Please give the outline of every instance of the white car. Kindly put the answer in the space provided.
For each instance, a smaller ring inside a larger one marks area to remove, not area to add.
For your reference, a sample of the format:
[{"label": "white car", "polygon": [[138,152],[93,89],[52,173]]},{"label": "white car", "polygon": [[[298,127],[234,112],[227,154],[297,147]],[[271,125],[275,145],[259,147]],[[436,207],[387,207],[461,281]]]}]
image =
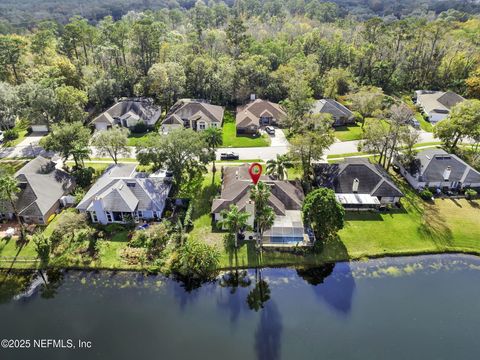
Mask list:
[{"label": "white car", "polygon": [[4,135],[3,131],[0,131],[0,143],[2,143],[4,139]]}]

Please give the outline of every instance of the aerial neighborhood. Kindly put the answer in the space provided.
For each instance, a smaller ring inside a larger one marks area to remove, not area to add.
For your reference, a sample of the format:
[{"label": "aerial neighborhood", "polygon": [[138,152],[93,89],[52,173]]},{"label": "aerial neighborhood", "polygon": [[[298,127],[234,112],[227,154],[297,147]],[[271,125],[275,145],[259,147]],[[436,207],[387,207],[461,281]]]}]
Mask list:
[{"label": "aerial neighborhood", "polygon": [[[145,12],[91,22],[76,16],[60,27],[45,22],[20,35],[0,35],[0,55],[7,48],[19,56],[0,59],[1,178],[0,183],[0,244],[8,238],[0,248],[0,255],[22,252],[48,266],[153,270],[201,278],[216,270],[248,265],[309,264],[391,255],[449,251],[480,253],[479,209],[480,164],[480,57],[447,77],[447,61],[463,67],[456,44],[447,47],[449,37],[433,40],[430,29],[419,23],[406,25],[406,35],[397,39],[395,21],[359,22],[359,39],[353,40],[339,23],[329,22],[333,32],[318,29],[319,13],[299,17],[288,35],[271,24],[232,12],[211,22],[186,26],[190,12],[175,14],[166,9],[164,13]],[[444,30],[451,38],[480,24],[480,19],[454,21],[456,31]],[[470,39],[462,44],[478,51],[478,42]],[[422,41],[421,54],[412,55],[409,51]],[[440,241],[441,234],[448,234],[448,240]],[[191,262],[204,266],[199,271]],[[373,46],[372,33],[379,45]]]}]

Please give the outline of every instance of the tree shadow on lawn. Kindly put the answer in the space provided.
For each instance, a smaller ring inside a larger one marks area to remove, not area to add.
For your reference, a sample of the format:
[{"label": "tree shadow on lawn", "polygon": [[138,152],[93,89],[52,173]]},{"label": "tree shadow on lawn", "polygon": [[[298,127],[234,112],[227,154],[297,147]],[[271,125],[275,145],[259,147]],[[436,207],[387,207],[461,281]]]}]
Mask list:
[{"label": "tree shadow on lawn", "polygon": [[453,235],[451,230],[448,226],[444,217],[440,213],[438,209],[433,203],[433,205],[427,204],[425,210],[422,215],[421,221],[422,221],[418,229],[419,233],[425,237],[432,239],[435,244],[439,247],[445,247],[453,245]]},{"label": "tree shadow on lawn", "polygon": [[381,215],[382,214],[378,212],[368,211],[346,211],[345,216],[345,221],[384,221]]},{"label": "tree shadow on lawn", "polygon": [[479,205],[478,201],[470,200],[469,199],[467,203],[472,207],[475,208],[479,209],[477,208],[480,208],[480,203]]},{"label": "tree shadow on lawn", "polygon": [[211,205],[213,200],[218,193],[220,186],[219,184],[210,184],[202,188],[200,195],[195,199],[193,203],[192,220],[193,221],[201,217],[202,216],[211,212]]}]

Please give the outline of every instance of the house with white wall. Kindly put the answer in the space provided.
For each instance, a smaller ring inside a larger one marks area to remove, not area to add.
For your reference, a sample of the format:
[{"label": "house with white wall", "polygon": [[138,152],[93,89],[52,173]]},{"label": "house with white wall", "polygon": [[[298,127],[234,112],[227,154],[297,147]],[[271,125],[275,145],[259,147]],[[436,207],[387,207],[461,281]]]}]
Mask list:
[{"label": "house with white wall", "polygon": [[171,179],[164,170],[149,175],[140,172],[136,172],[136,164],[125,163],[110,166],[100,178],[96,181],[77,206],[78,211],[88,214],[92,222],[104,224],[113,223],[126,223],[133,220],[137,222],[141,220],[157,220],[161,219],[171,187]]},{"label": "house with white wall", "polygon": [[204,100],[184,99],[180,99],[172,106],[162,124],[161,132],[167,132],[174,128],[190,128],[196,131],[203,131],[210,127],[221,128],[224,114],[224,107],[210,104]]},{"label": "house with white wall", "polygon": [[153,100],[148,98],[126,98],[119,101],[107,110],[95,118],[92,123],[97,131],[106,130],[116,125],[131,129],[140,122],[143,122],[146,126],[151,128],[155,126],[161,115],[161,107],[154,104]]},{"label": "house with white wall", "polygon": [[465,100],[462,96],[450,91],[444,92],[440,91],[422,90],[416,90],[414,96],[416,100],[416,104],[428,117],[428,121],[435,124],[449,116],[451,107]]},{"label": "house with white wall", "polygon": [[413,162],[408,166],[397,161],[401,173],[410,184],[414,188],[418,190],[425,188],[435,188],[451,190],[459,190],[469,188],[480,188],[480,173],[454,154],[450,154],[441,149],[427,149],[417,153]]}]

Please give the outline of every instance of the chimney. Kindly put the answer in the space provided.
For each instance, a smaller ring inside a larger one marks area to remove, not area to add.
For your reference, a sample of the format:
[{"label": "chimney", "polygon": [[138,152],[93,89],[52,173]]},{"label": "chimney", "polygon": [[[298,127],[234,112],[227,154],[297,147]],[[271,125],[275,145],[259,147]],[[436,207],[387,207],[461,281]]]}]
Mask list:
[{"label": "chimney", "polygon": [[352,188],[352,192],[354,193],[358,193],[359,181],[358,177],[357,179],[356,177],[353,181]]},{"label": "chimney", "polygon": [[250,96],[250,100],[253,101],[256,99],[256,95],[255,94],[251,94]]},{"label": "chimney", "polygon": [[451,173],[451,166],[447,166],[447,167],[443,173],[443,177],[444,181],[449,181],[449,180]]}]

